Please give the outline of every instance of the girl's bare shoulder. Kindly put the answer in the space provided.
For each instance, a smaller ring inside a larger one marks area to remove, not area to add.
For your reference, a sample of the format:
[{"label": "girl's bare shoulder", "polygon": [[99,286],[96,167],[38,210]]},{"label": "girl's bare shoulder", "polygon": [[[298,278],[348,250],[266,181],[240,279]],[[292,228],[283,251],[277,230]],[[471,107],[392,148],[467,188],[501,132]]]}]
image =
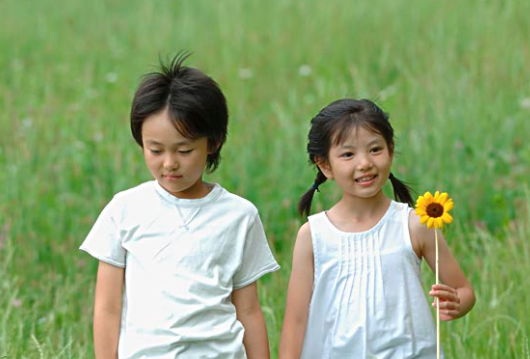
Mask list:
[{"label": "girl's bare shoulder", "polygon": [[419,257],[423,256],[425,249],[425,243],[427,243],[433,239],[433,231],[428,229],[426,225],[420,223],[420,215],[417,215],[415,211],[410,211],[409,218],[409,231],[413,248],[416,253]]}]

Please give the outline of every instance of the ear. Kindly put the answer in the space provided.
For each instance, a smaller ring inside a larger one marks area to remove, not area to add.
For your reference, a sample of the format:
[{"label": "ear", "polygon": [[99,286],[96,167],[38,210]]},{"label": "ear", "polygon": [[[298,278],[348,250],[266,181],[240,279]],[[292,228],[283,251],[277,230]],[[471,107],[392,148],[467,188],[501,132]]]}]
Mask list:
[{"label": "ear", "polygon": [[321,172],[325,175],[327,179],[333,179],[333,175],[330,164],[329,163],[326,159],[320,157],[316,157],[315,160],[316,165],[317,165]]}]

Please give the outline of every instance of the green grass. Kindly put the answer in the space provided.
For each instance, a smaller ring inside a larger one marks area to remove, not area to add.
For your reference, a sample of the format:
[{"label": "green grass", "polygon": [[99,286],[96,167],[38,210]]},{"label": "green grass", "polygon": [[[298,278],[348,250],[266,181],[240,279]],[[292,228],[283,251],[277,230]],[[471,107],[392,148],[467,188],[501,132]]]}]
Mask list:
[{"label": "green grass", "polygon": [[[407,2],[403,0],[360,2],[342,0],[212,1],[139,0],[85,1],[3,0],[0,5],[0,120],[0,358],[92,358],[91,319],[96,262],[77,250],[102,207],[114,193],[150,178],[128,128],[129,104],[141,74],[155,69],[158,60],[184,49],[194,52],[189,64],[200,68],[217,79],[227,96],[231,114],[230,132],[220,169],[208,179],[221,182],[228,189],[252,200],[259,207],[270,242],[283,269],[261,280],[260,290],[274,358],[281,328],[293,241],[301,221],[295,211],[298,196],[312,184],[314,172],[307,164],[305,146],[309,120],[328,102],[345,96],[374,98],[390,115],[397,135],[396,176],[412,183],[418,192],[439,189],[450,192],[456,203],[455,222],[445,235],[477,291],[477,305],[466,318],[442,325],[443,341],[448,358],[530,358],[530,325],[526,315],[530,304],[527,274],[530,270],[530,198],[529,194],[530,156],[527,139],[530,128],[530,51],[527,45],[529,1]],[[326,208],[337,200],[338,193],[332,184],[325,184],[317,198],[316,209]],[[426,271],[425,283],[432,281],[432,275]]]}]

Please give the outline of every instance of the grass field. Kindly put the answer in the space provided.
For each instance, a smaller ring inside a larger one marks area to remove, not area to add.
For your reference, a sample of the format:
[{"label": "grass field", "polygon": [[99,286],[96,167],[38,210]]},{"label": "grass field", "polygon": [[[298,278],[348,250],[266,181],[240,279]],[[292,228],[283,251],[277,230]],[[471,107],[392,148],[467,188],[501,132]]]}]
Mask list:
[{"label": "grass field", "polygon": [[[272,354],[276,358],[294,237],[302,221],[295,212],[298,196],[312,184],[314,174],[304,152],[309,121],[326,103],[341,97],[372,98],[388,112],[397,134],[396,176],[410,182],[418,193],[438,189],[450,192],[455,202],[455,222],[446,232],[449,243],[476,290],[477,303],[473,311],[461,320],[442,324],[442,336],[447,358],[530,358],[530,288],[527,274],[530,270],[530,149],[527,142],[530,129],[530,49],[528,45],[530,1],[471,0],[464,2],[377,0],[368,2],[297,0],[260,1],[256,0],[133,0],[85,1],[3,0],[0,5],[3,18],[0,24],[0,358],[93,358],[91,327],[93,288],[97,263],[77,249],[99,213],[115,192],[150,179],[141,154],[129,132],[128,118],[130,102],[141,75],[155,69],[159,58],[171,56],[181,49],[194,52],[188,64],[202,69],[218,81],[228,98],[231,115],[230,131],[219,170],[207,178],[254,202],[259,209],[268,236],[282,269],[260,281],[260,295],[268,326]],[[322,187],[314,210],[326,208],[337,200],[339,194],[330,182]],[[426,286],[433,281],[433,275],[425,271]]]}]

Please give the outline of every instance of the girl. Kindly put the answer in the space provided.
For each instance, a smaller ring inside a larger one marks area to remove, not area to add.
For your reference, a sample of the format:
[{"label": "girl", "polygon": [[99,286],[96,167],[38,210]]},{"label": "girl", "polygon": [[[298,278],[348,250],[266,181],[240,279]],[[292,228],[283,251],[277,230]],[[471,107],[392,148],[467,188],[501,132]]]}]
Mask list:
[{"label": "girl", "polygon": [[[394,150],[393,130],[385,113],[369,100],[342,99],[329,104],[312,120],[307,149],[311,162],[315,164],[318,170],[314,186],[300,198],[299,209],[301,214],[309,214],[313,194],[326,179],[333,179],[342,192],[342,198],[331,209],[308,217],[308,221],[300,228],[295,245],[282,334],[280,344],[280,358],[338,358],[342,359],[381,358],[436,358],[436,333],[431,314],[420,282],[420,264],[423,257],[432,269],[435,265],[434,232],[420,224],[419,218],[409,206],[413,202],[408,188],[391,173]],[[442,284],[433,286],[428,295],[440,299],[441,320],[450,320],[461,317],[470,311],[476,300],[470,284],[449,250],[445,241],[442,237],[439,244],[440,254],[439,268]],[[398,203],[384,195],[382,189],[388,178],[391,181]]]},{"label": "girl", "polygon": [[183,66],[186,56],[178,56],[168,65],[162,64],[160,72],[150,74],[144,78],[136,92],[131,109],[131,127],[133,136],[142,149],[146,164],[154,180],[116,194],[103,211],[80,248],[99,260],[94,311],[94,341],[96,358],[150,359],[205,358],[269,358],[267,331],[257,295],[256,282],[263,275],[279,268],[270,251],[257,210],[250,202],[228,192],[218,184],[203,182],[203,170],[214,171],[219,164],[221,148],[226,139],[228,114],[225,98],[217,84],[199,70]]}]

